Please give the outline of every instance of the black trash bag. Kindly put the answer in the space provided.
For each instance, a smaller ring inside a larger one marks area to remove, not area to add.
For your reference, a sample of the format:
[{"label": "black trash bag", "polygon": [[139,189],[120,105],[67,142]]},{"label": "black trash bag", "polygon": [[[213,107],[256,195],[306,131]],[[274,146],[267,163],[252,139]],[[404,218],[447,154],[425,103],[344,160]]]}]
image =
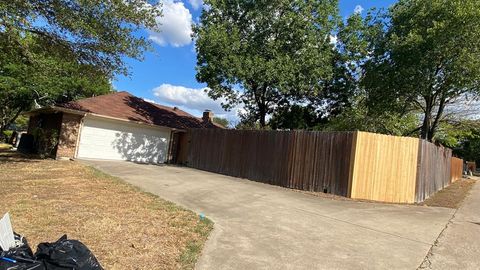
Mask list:
[{"label": "black trash bag", "polygon": [[0,270],[8,269],[14,267],[15,270],[45,270],[42,262],[36,261],[32,251],[26,239],[20,235],[14,232],[14,237],[17,243],[22,243],[18,245],[18,246],[7,251],[0,250],[0,257],[4,257],[16,261],[15,263],[11,261],[4,260],[0,260]]},{"label": "black trash bag", "polygon": [[104,270],[93,254],[84,244],[77,240],[67,240],[67,236],[63,235],[60,239],[53,243],[42,243],[38,245],[37,252],[35,253],[35,257],[38,261],[42,261],[46,270],[63,270],[67,269],[84,270]]},{"label": "black trash bag", "polygon": [[7,257],[11,256],[20,257],[33,260],[34,256],[31,248],[28,243],[27,239],[16,233],[14,233],[14,238],[16,242],[17,243],[21,243],[21,245],[20,245],[15,248],[10,249],[4,256]]}]

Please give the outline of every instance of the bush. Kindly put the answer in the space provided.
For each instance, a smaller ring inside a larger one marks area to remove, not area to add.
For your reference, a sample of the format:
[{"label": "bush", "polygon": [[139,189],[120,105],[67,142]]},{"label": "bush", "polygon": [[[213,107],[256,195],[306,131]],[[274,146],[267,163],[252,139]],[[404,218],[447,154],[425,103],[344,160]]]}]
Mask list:
[{"label": "bush", "polygon": [[51,129],[47,130],[40,128],[36,128],[33,133],[34,137],[35,144],[37,152],[41,158],[45,158],[54,156],[54,151],[58,143],[58,131],[55,129]]},{"label": "bush", "polygon": [[11,130],[5,130],[2,135],[0,139],[4,142],[9,143],[9,141],[13,133],[13,131]]}]

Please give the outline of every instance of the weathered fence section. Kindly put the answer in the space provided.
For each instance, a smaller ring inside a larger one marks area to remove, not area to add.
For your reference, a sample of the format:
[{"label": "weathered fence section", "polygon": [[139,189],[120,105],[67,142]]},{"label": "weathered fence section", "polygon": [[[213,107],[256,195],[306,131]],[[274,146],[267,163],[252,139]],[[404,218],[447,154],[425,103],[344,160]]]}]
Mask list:
[{"label": "weathered fence section", "polygon": [[188,143],[187,147],[183,146],[183,151],[187,152],[187,166],[199,169],[295,189],[325,192],[352,198],[401,203],[421,202],[456,179],[461,177],[462,162],[452,158],[450,150],[416,138],[390,136],[363,132],[321,132],[299,131],[264,131],[208,129],[189,130],[184,141]]},{"label": "weathered fence section", "polygon": [[188,137],[190,141],[188,161],[187,165],[191,167],[236,177],[246,178],[257,181],[282,186],[288,186],[288,164],[289,154],[292,150],[292,136],[287,132],[246,131],[242,130],[197,129],[189,131]]},{"label": "weathered fence section", "polygon": [[353,133],[335,133],[292,131],[258,131],[236,130],[202,129],[190,130],[188,135],[190,140],[188,166],[204,170],[291,188],[314,191],[323,191],[344,196],[348,195],[349,170],[344,170],[350,166],[350,158],[352,149]]},{"label": "weathered fence section", "polygon": [[289,134],[293,137],[292,148],[292,152],[288,160],[289,168],[289,183],[287,187],[305,190],[326,192],[343,196],[347,196],[349,192],[349,182],[350,172],[349,168],[351,163],[352,148],[354,139],[354,132],[348,132],[343,133],[337,132],[318,132],[294,131]]},{"label": "weathered fence section", "polygon": [[401,203],[414,203],[415,184],[417,173],[417,157],[419,144],[419,140],[415,138],[391,136],[385,135],[362,132],[358,132],[357,134],[354,165],[352,182],[351,195],[352,198]]},{"label": "weathered fence section", "polygon": [[451,177],[450,173],[451,167],[451,161],[452,153],[451,149],[437,146],[435,144],[422,140],[420,142],[418,154],[418,169],[416,189],[415,200],[417,202],[422,202],[436,192],[442,189],[450,184]]},{"label": "weathered fence section", "polygon": [[452,183],[462,178],[463,170],[463,160],[459,158],[453,157],[451,159],[451,168],[450,173],[451,177],[450,178]]}]

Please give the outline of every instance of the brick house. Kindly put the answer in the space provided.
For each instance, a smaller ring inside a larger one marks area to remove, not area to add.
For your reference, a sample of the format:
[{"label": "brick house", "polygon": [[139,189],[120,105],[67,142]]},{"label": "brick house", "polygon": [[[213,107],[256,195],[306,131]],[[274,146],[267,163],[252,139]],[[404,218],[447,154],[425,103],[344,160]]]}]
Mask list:
[{"label": "brick house", "polygon": [[126,160],[138,162],[154,163],[175,162],[182,151],[178,146],[180,141],[185,140],[184,135],[187,129],[194,128],[224,128],[212,122],[213,114],[209,111],[205,111],[202,118],[198,118],[176,107],[172,108],[149,102],[125,92],[117,92],[109,94],[42,108],[28,112],[29,118],[28,134],[35,134],[35,130],[50,131],[57,139],[57,143],[53,153],[56,158],[76,158],[118,160]]}]

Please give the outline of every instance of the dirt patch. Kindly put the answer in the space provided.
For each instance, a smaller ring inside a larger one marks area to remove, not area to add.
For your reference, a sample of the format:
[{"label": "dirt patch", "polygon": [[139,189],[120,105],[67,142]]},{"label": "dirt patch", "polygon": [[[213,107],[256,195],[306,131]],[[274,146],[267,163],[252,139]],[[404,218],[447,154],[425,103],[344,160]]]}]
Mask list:
[{"label": "dirt patch", "polygon": [[[422,203],[416,203],[412,204],[406,203],[395,203],[374,201],[370,200],[358,199],[354,199],[332,194],[320,192],[315,192],[291,189],[292,191],[332,200],[345,201],[353,201],[369,203],[384,204],[412,205],[423,206],[441,207],[452,208],[456,209],[460,206],[464,199],[468,194],[469,191],[472,187],[476,180],[472,179],[460,179],[450,185],[446,188],[436,193],[431,197],[426,200]],[[476,177],[470,177],[473,178],[478,178]]]},{"label": "dirt patch", "polygon": [[[299,192],[301,193],[326,199],[344,201],[361,201],[350,198],[338,195],[336,195],[328,193],[321,192],[307,191],[301,190],[291,189],[292,191]],[[374,202],[372,201],[367,201],[370,202]]]},{"label": "dirt patch", "polygon": [[473,185],[476,181],[472,179],[460,179],[450,185],[442,190],[436,193],[431,197],[426,200],[422,203],[420,205],[451,208],[457,208],[460,206],[464,199],[468,194]]},{"label": "dirt patch", "polygon": [[32,159],[32,157],[22,156],[10,151],[0,151],[0,213],[10,212],[14,229],[19,233],[27,237],[33,248],[40,242],[53,242],[65,233],[71,238],[80,240],[92,250],[105,269],[192,269],[213,226],[208,219],[200,219],[195,213],[181,208],[170,202],[161,199],[151,194],[143,192],[118,179],[76,162]]}]

